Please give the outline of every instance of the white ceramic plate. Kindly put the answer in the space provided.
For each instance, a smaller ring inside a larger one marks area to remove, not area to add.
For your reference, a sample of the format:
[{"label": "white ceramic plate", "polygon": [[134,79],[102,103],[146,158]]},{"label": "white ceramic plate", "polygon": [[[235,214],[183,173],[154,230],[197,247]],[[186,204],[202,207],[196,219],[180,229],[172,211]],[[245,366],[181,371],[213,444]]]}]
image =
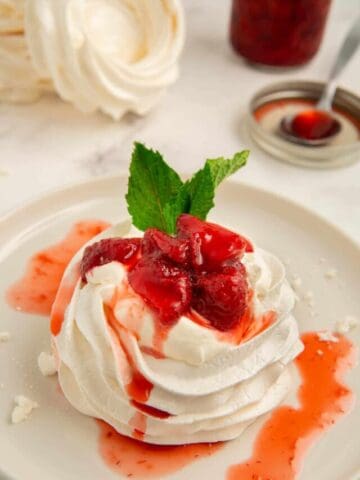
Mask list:
[{"label": "white ceramic plate", "polygon": [[[76,220],[98,218],[114,222],[126,216],[126,207],[123,200],[127,182],[126,176],[92,181],[49,194],[8,216],[0,222],[0,304],[1,308],[0,331],[10,331],[12,338],[8,343],[0,345],[0,478],[19,480],[103,480],[120,479],[119,475],[108,469],[98,453],[98,428],[93,420],[83,416],[70,407],[58,391],[56,378],[44,378],[37,369],[37,355],[50,347],[47,318],[34,315],[21,314],[10,309],[4,300],[4,292],[11,283],[20,277],[30,255],[62,238],[70,225]],[[237,230],[286,261],[289,276],[296,274],[302,278],[305,289],[314,292],[316,317],[312,318],[306,304],[298,304],[296,314],[302,331],[332,327],[335,321],[349,314],[360,315],[360,248],[333,226],[309,211],[285,199],[250,186],[227,182],[218,192],[216,206],[211,215],[212,219]],[[341,419],[309,452],[300,480],[351,480],[360,478],[360,419],[359,408],[355,407],[351,414]],[[205,477],[209,480],[225,479],[227,466],[244,461],[250,454],[252,443],[263,420],[259,420],[237,440],[232,442],[214,456],[193,463],[167,478],[181,480]],[[40,406],[27,422],[14,426],[8,422],[16,394],[24,394],[37,401]],[[360,372],[355,368],[347,375],[347,383],[360,398]],[[324,273],[330,268],[336,268],[339,274],[332,280],[326,279]],[[360,327],[350,334],[354,342],[360,345]]]}]

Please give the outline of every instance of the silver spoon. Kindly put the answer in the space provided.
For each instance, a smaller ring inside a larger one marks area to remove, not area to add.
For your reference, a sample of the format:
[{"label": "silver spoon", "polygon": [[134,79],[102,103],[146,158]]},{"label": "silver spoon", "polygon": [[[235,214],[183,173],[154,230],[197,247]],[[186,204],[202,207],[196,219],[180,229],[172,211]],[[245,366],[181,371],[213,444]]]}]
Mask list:
[{"label": "silver spoon", "polygon": [[348,33],[340,49],[335,62],[331,70],[328,81],[317,104],[312,108],[299,113],[295,115],[287,115],[280,121],[279,128],[279,134],[284,138],[291,142],[308,146],[323,146],[330,142],[341,130],[341,123],[332,115],[332,103],[337,87],[337,79],[340,74],[357,49],[360,43],[360,16],[359,16]]}]

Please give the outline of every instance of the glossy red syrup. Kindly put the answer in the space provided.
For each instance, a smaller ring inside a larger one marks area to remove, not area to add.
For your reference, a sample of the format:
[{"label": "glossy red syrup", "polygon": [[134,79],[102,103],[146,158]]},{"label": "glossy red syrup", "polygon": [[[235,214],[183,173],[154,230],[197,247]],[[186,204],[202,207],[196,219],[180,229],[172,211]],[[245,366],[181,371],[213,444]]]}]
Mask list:
[{"label": "glossy red syrup", "polygon": [[355,363],[355,352],[350,341],[343,337],[339,336],[339,342],[321,342],[316,333],[307,333],[302,336],[305,349],[296,360],[296,365],[302,377],[302,383],[298,390],[299,408],[295,408],[288,406],[282,406],[273,411],[269,419],[262,428],[255,443],[252,457],[242,464],[233,466],[228,470],[227,480],[294,480],[301,470],[306,453],[319,437],[329,428],[345,413],[349,411],[353,403],[353,396],[350,390],[341,383],[343,375]]},{"label": "glossy red syrup", "polygon": [[320,45],[322,38],[331,0],[233,0],[230,33],[230,40],[235,50],[249,61],[267,65],[283,67],[301,65],[309,61],[316,53]]},{"label": "glossy red syrup", "polygon": [[252,307],[252,302],[253,292],[249,290],[248,299],[248,305],[240,321],[231,329],[227,331],[221,331],[214,329],[208,320],[204,317],[198,314],[195,310],[191,310],[187,315],[193,322],[197,323],[203,327],[212,329],[216,334],[220,341],[222,341],[237,345],[249,340],[262,332],[271,326],[276,321],[277,317],[276,312],[270,311],[261,316],[255,316]]},{"label": "glossy red syrup", "polygon": [[112,427],[100,421],[97,421],[100,429],[100,452],[103,459],[110,468],[128,478],[141,479],[158,479],[177,471],[200,458],[208,457],[216,453],[223,445],[222,443],[204,444],[195,444],[180,446],[160,446],[143,443],[118,434]]},{"label": "glossy red syrup", "polygon": [[261,316],[255,317],[253,312],[251,308],[248,308],[245,313],[241,321],[232,331],[224,332],[220,332],[216,335],[223,341],[225,341],[238,345],[249,340],[258,335],[275,323],[277,316],[275,312],[271,311],[267,312]]},{"label": "glossy red syrup", "polygon": [[294,105],[304,107],[304,109],[315,105],[314,101],[303,99],[299,100],[295,99],[284,99],[280,100],[271,101],[259,107],[254,111],[254,115],[255,119],[259,122],[267,115],[274,110],[286,108],[289,105]]},{"label": "glossy red syrup", "polygon": [[105,238],[89,246],[85,249],[81,263],[81,276],[83,281],[87,282],[86,273],[96,267],[115,261],[121,262],[124,265],[129,269],[133,267],[139,259],[142,239],[138,238]]},{"label": "glossy red syrup", "polygon": [[296,115],[291,122],[288,129],[291,134],[297,137],[308,140],[315,140],[324,139],[338,133],[340,129],[340,125],[339,122],[326,112],[317,110],[310,109]]},{"label": "glossy red syrup", "polygon": [[144,414],[144,413],[137,411],[130,420],[129,422],[129,426],[133,428],[132,434],[134,439],[141,441],[143,441],[145,433],[146,433],[147,422],[147,418]]},{"label": "glossy red syrup", "polygon": [[134,400],[131,401],[132,405],[136,408],[140,410],[148,415],[158,418],[163,419],[170,418],[171,414],[167,412],[145,404],[140,403]]},{"label": "glossy red syrup", "polygon": [[246,271],[240,260],[244,252],[254,251],[248,240],[233,232],[218,225],[203,221],[189,214],[182,214],[177,219],[175,236],[171,236],[154,228],[148,229],[143,238],[141,247],[142,256],[130,271],[128,278],[132,289],[141,296],[146,304],[155,312],[159,322],[155,329],[154,349],[162,352],[164,342],[167,338],[169,327],[174,326],[181,316],[187,313],[191,307],[208,319],[214,328],[223,331],[229,330],[239,321],[246,307],[247,290]]},{"label": "glossy red syrup", "polygon": [[59,334],[61,330],[64,321],[65,311],[70,302],[74,292],[76,286],[80,278],[80,269],[79,262],[72,267],[72,269],[65,278],[63,278],[58,289],[52,308],[50,318],[50,329],[51,333],[55,336]]},{"label": "glossy red syrup", "polygon": [[[237,345],[249,340],[262,332],[275,323],[277,316],[275,312],[270,311],[261,316],[255,316],[251,307],[251,298],[253,294],[250,290],[249,295],[248,305],[241,319],[232,329],[225,331],[221,331],[215,328],[208,320],[193,309],[187,312],[186,316],[194,322],[213,331],[220,340]],[[142,347],[142,351],[158,359],[165,358],[164,350],[164,346],[173,326],[164,324],[158,319],[155,319],[155,326],[153,338],[153,348]]]},{"label": "glossy red syrup", "polygon": [[141,346],[141,351],[145,354],[152,356],[154,358],[158,359],[162,359],[166,358],[164,354],[154,349],[153,347]]},{"label": "glossy red syrup", "polygon": [[[121,349],[125,355],[126,361],[130,369],[131,379],[126,384],[125,377],[126,373],[123,374],[126,391],[131,400],[132,405],[138,410],[131,419],[129,424],[132,428],[132,435],[134,439],[142,441],[146,432],[147,419],[147,415],[162,419],[168,418],[171,415],[167,412],[157,409],[146,404],[153,388],[153,384],[146,379],[138,370],[136,364],[133,360],[131,353],[131,349],[128,344],[128,334],[133,332],[128,332],[124,326],[117,321],[113,310],[118,298],[118,292],[115,292],[110,304],[104,306],[104,311],[109,325]],[[121,367],[120,371],[124,370]]]},{"label": "glossy red syrup", "polygon": [[171,331],[174,326],[173,324],[165,324],[158,319],[156,317],[154,320],[154,330],[152,342],[153,342],[153,351],[156,352],[156,355],[161,358],[165,358],[164,347],[167,339]]},{"label": "glossy red syrup", "polygon": [[10,306],[17,310],[33,314],[49,315],[65,269],[73,256],[85,243],[108,227],[108,223],[97,220],[91,221],[82,221],[75,224],[70,230],[63,240],[33,255],[29,261],[23,277],[8,289],[6,296],[7,300]]},{"label": "glossy red syrup", "polygon": [[153,384],[146,379],[140,372],[136,371],[134,365],[131,366],[134,368],[133,375],[131,382],[127,386],[127,392],[130,397],[138,402],[142,403],[147,401],[153,388]]},{"label": "glossy red syrup", "polygon": [[[275,100],[267,103],[261,106],[254,111],[254,115],[255,119],[259,122],[267,115],[271,112],[275,110],[279,110],[291,105],[301,106],[304,110],[308,110],[313,111],[312,107],[315,106],[315,102],[312,100],[302,99],[300,100],[288,98],[290,99]],[[346,111],[335,107],[332,109],[337,113],[344,117],[354,125],[354,127],[360,130],[360,121]]]},{"label": "glossy red syrup", "polygon": [[[300,471],[305,455],[314,442],[344,414],[349,411],[353,403],[353,396],[350,390],[342,384],[342,377],[355,362],[355,352],[349,340],[340,335],[337,343],[320,341],[316,333],[306,333],[302,338],[306,350],[294,361],[303,379],[298,391],[300,407],[282,406],[273,411],[269,419],[263,426],[255,443],[253,456],[242,464],[229,467],[227,480],[294,480]],[[178,470],[199,458],[214,455],[223,444],[197,444],[181,446],[153,446],[117,434],[114,429],[100,421],[100,449],[102,457],[111,468],[128,477],[141,478],[157,478]],[[10,305],[28,312],[48,314],[60,282],[61,276],[73,254],[87,241],[108,226],[103,222],[80,222],[74,226],[64,240],[32,257],[22,280],[9,289]],[[132,358],[128,337],[115,319],[111,308],[105,306],[108,321],[131,370],[131,379],[127,385],[128,393],[138,410],[130,421],[135,439],[143,440],[146,430],[147,417],[167,418],[170,414],[146,405],[153,386],[137,370]],[[272,311],[257,324],[253,322],[251,312],[247,311],[244,321],[232,332],[218,332],[219,335],[232,335],[238,342],[252,337],[271,325],[276,317]],[[56,333],[61,326],[61,319],[73,282],[80,277],[77,265],[58,294],[59,302],[53,305],[54,324],[51,330]],[[200,315],[194,315],[194,321],[207,322]],[[39,298],[40,286],[45,296]]]},{"label": "glossy red syrup", "polygon": [[109,325],[113,333],[126,357],[127,362],[130,367],[131,373],[131,380],[126,385],[127,395],[133,400],[140,403],[144,403],[148,400],[154,385],[146,379],[138,370],[134,361],[133,360],[130,347],[127,340],[130,333],[126,331],[125,327],[118,322],[114,314],[112,307],[104,304],[104,311]]}]

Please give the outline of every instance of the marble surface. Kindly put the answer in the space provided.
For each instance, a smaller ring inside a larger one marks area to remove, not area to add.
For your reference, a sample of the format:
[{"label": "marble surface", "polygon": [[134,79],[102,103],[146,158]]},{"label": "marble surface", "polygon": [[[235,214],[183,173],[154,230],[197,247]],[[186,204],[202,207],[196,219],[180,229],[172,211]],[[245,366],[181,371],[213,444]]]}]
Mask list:
[{"label": "marble surface", "polygon": [[[323,45],[319,54],[307,67],[290,72],[272,73],[251,69],[231,51],[227,41],[227,34],[230,0],[192,0],[187,3],[187,41],[181,64],[180,78],[163,99],[160,105],[146,118],[128,116],[119,124],[102,115],[86,116],[54,97],[48,97],[35,104],[23,106],[0,105],[0,214],[27,202],[34,196],[56,187],[97,176],[114,174],[127,170],[133,140],[140,140],[160,150],[174,167],[184,172],[190,172],[201,165],[205,158],[229,154],[246,147],[251,149],[251,159],[247,167],[236,175],[238,179],[282,194],[313,209],[340,227],[360,243],[360,163],[341,169],[320,171],[303,169],[279,162],[260,150],[250,139],[243,123],[249,99],[255,91],[271,82],[289,79],[325,79],[340,42],[355,15],[360,12],[360,0],[335,0]],[[342,75],[340,84],[360,95],[360,49]]]}]

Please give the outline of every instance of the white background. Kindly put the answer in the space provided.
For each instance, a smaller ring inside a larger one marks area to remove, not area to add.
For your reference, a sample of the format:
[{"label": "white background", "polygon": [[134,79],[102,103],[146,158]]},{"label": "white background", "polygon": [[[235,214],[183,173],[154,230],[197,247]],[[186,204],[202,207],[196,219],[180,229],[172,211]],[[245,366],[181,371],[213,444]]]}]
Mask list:
[{"label": "white background", "polygon": [[[96,176],[113,174],[127,169],[133,140],[141,140],[164,153],[168,161],[180,171],[189,172],[200,166],[205,158],[231,154],[241,148],[250,148],[252,153],[248,166],[235,176],[241,180],[285,195],[319,212],[360,241],[360,163],[341,169],[320,171],[303,169],[285,164],[271,158],[252,143],[243,124],[249,100],[256,90],[272,82],[293,78],[321,80],[325,79],[339,45],[352,20],[360,11],[360,0],[338,0],[334,2],[324,42],[318,55],[306,68],[280,73],[268,73],[252,69],[231,51],[227,40],[230,0],[186,0],[187,40],[181,63],[180,77],[156,109],[144,119],[130,115],[117,124],[101,114],[86,116],[54,97],[49,97],[29,106],[0,105],[0,215],[26,202],[31,198],[52,188]],[[341,77],[340,84],[360,95],[360,49]]]}]

